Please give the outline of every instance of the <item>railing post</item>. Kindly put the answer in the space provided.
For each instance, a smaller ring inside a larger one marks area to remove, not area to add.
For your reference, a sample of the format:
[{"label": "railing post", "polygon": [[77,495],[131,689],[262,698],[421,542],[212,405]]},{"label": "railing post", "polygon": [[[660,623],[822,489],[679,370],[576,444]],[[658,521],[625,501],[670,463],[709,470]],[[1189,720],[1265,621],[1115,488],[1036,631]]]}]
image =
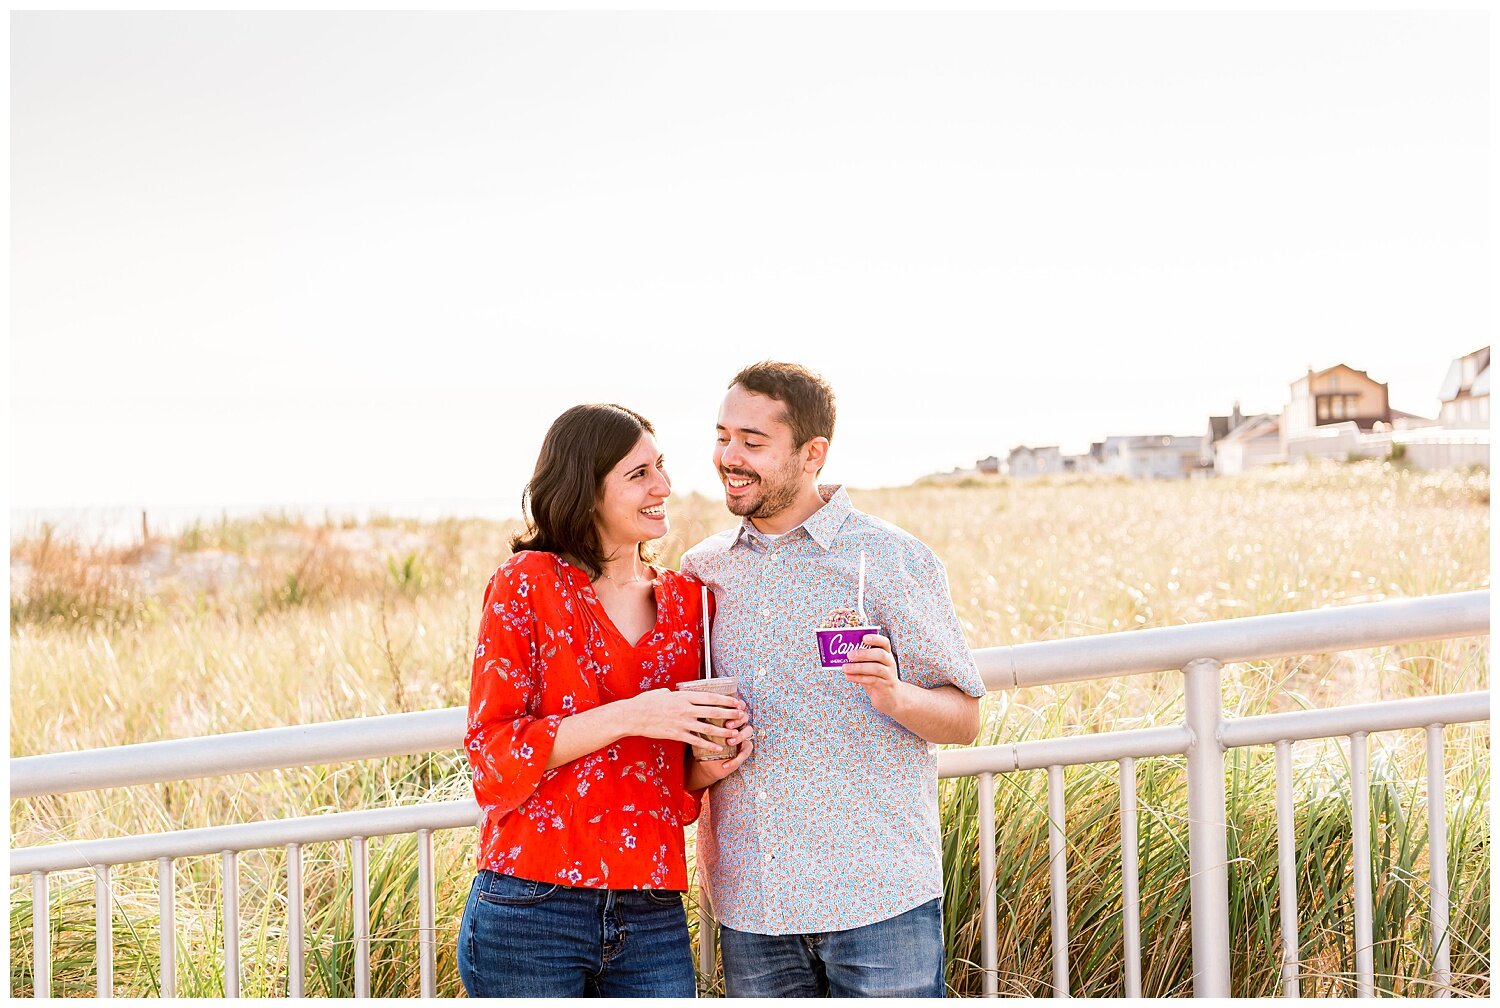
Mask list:
[{"label": "railing post", "polygon": [[224,997],[229,998],[238,998],[240,994],[240,895],[238,871],[238,852],[234,850],[223,850],[222,855],[224,947]]},{"label": "railing post", "polygon": [[699,995],[705,997],[709,995],[717,978],[716,924],[711,912],[707,896],[707,885],[702,864],[695,857],[696,909],[698,943],[697,964]]},{"label": "railing post", "polygon": [[34,998],[51,998],[51,954],[50,911],[47,872],[32,872],[34,964],[33,971],[33,984]]},{"label": "railing post", "polygon": [[351,863],[353,898],[353,934],[355,959],[354,970],[355,998],[366,999],[371,996],[369,873],[367,837],[356,836],[351,839],[352,854]]},{"label": "railing post", "polygon": [[1191,734],[1187,756],[1191,917],[1195,997],[1230,997],[1230,948],[1229,939],[1226,807],[1224,788],[1224,750],[1218,734],[1222,718],[1221,662],[1207,658],[1193,660],[1184,667],[1186,722]]},{"label": "railing post", "polygon": [[1300,998],[1300,935],[1298,923],[1294,785],[1290,741],[1280,740],[1275,743],[1278,852],[1279,907],[1281,919],[1282,948],[1281,952],[1283,997]]},{"label": "railing post", "polygon": [[1135,758],[1127,757],[1119,761],[1121,808],[1123,934],[1125,981],[1125,993],[1128,998],[1141,998],[1141,951],[1139,909],[1138,824],[1138,809]]},{"label": "railing post", "polygon": [[110,885],[110,865],[95,865],[95,910],[96,978],[98,998],[113,998],[112,899]]},{"label": "railing post", "polygon": [[436,945],[435,924],[435,900],[432,837],[430,828],[417,831],[419,892],[420,972],[421,997],[433,999],[436,995],[435,960]]},{"label": "railing post", "polygon": [[286,846],[287,856],[288,926],[288,998],[300,998],[304,997],[305,981],[305,926],[302,848],[299,843],[291,843]]},{"label": "railing post", "polygon": [[1432,724],[1426,730],[1427,754],[1427,790],[1429,813],[1429,851],[1431,908],[1430,927],[1433,951],[1433,989],[1430,996],[1440,998],[1451,997],[1451,980],[1449,924],[1449,887],[1447,865],[1447,835],[1444,780],[1443,724]]},{"label": "railing post", "polygon": [[176,975],[175,883],[175,861],[169,857],[158,858],[159,880],[159,916],[161,991],[161,998],[176,998]]},{"label": "railing post", "polygon": [[1356,976],[1356,993],[1358,997],[1376,997],[1374,969],[1373,904],[1371,860],[1371,828],[1369,774],[1369,738],[1367,732],[1357,731],[1350,736],[1351,792],[1351,816],[1353,847],[1354,945]]},{"label": "railing post", "polygon": [[997,897],[997,876],[995,863],[996,837],[994,818],[995,805],[994,774],[986,772],[978,774],[978,811],[979,861],[981,889],[981,941],[982,993],[985,998],[998,998]]},{"label": "railing post", "polygon": [[1053,997],[1064,998],[1069,996],[1069,947],[1070,941],[1068,925],[1065,821],[1066,813],[1063,769],[1059,764],[1047,767],[1048,783],[1048,797],[1051,933],[1053,957]]}]

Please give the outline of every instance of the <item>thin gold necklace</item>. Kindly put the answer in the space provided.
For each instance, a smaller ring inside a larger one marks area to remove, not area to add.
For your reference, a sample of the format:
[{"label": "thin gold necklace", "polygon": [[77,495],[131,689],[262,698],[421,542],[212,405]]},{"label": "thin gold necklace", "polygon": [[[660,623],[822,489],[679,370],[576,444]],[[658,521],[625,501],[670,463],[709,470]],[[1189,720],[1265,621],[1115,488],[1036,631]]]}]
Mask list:
[{"label": "thin gold necklace", "polygon": [[636,583],[641,583],[647,581],[647,578],[638,576],[623,582],[616,579],[606,571],[601,568],[601,576],[606,579],[619,586],[624,586]]}]

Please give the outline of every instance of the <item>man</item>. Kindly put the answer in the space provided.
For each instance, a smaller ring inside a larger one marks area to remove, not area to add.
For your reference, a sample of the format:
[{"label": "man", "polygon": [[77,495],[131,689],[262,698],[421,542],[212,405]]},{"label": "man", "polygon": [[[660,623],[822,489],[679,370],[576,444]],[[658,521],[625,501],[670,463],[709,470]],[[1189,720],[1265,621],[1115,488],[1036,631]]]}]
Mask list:
[{"label": "man", "polygon": [[[936,743],[971,743],[977,736],[982,685],[949,598],[944,568],[930,550],[906,532],[854,509],[844,488],[817,484],[834,433],[834,393],[823,379],[796,364],[761,362],[737,374],[720,409],[714,458],[730,511],[744,519],[740,526],[708,538],[685,555],[682,570],[702,578],[716,594],[718,613],[712,636],[716,673],[736,677],[753,716],[757,749],[739,772],[714,787],[698,829],[697,850],[719,923],[727,994],[732,997],[855,996],[945,996]],[[870,634],[842,671],[822,670],[813,632],[832,609],[855,607],[861,552],[866,558],[865,614],[891,636]]]}]

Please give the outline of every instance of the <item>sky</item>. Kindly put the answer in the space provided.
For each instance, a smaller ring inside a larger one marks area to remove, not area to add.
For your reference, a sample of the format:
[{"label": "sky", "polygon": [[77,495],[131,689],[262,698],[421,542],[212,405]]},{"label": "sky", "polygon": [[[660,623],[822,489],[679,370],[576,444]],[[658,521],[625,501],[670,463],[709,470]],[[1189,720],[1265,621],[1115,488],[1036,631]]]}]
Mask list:
[{"label": "sky", "polygon": [[1393,407],[1431,417],[1449,361],[1488,343],[1489,28],[1485,13],[1008,13],[980,14],[14,14],[11,23],[11,507],[205,507],[287,503],[518,499],[548,423],[578,401],[618,401],[652,418],[678,490],[714,491],[713,422],[726,384],[741,366],[766,357],[799,361],[827,376],[838,394],[839,422],[825,478],[857,486],[896,485],[1028,443],[1079,451],[1110,434],[1201,434],[1211,413],[1279,411],[1304,370],[1346,363],[1389,385]]}]

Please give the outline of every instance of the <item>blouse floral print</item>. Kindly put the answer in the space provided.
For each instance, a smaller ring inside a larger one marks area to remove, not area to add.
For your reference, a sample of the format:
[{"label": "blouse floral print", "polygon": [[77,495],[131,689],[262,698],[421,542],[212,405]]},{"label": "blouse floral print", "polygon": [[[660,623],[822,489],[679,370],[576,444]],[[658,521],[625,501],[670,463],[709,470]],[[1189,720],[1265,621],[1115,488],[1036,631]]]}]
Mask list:
[{"label": "blouse floral print", "polygon": [[497,570],[487,588],[474,659],[465,742],[482,817],[478,867],[522,878],[584,888],[685,890],[687,886],[683,827],[698,818],[701,795],[686,791],[687,754],[684,743],[632,736],[550,770],[545,769],[563,717],[697,677],[701,664],[701,581],[666,570],[653,579],[658,621],[639,642],[628,642],[613,625],[583,571],[548,552],[519,552]]}]

